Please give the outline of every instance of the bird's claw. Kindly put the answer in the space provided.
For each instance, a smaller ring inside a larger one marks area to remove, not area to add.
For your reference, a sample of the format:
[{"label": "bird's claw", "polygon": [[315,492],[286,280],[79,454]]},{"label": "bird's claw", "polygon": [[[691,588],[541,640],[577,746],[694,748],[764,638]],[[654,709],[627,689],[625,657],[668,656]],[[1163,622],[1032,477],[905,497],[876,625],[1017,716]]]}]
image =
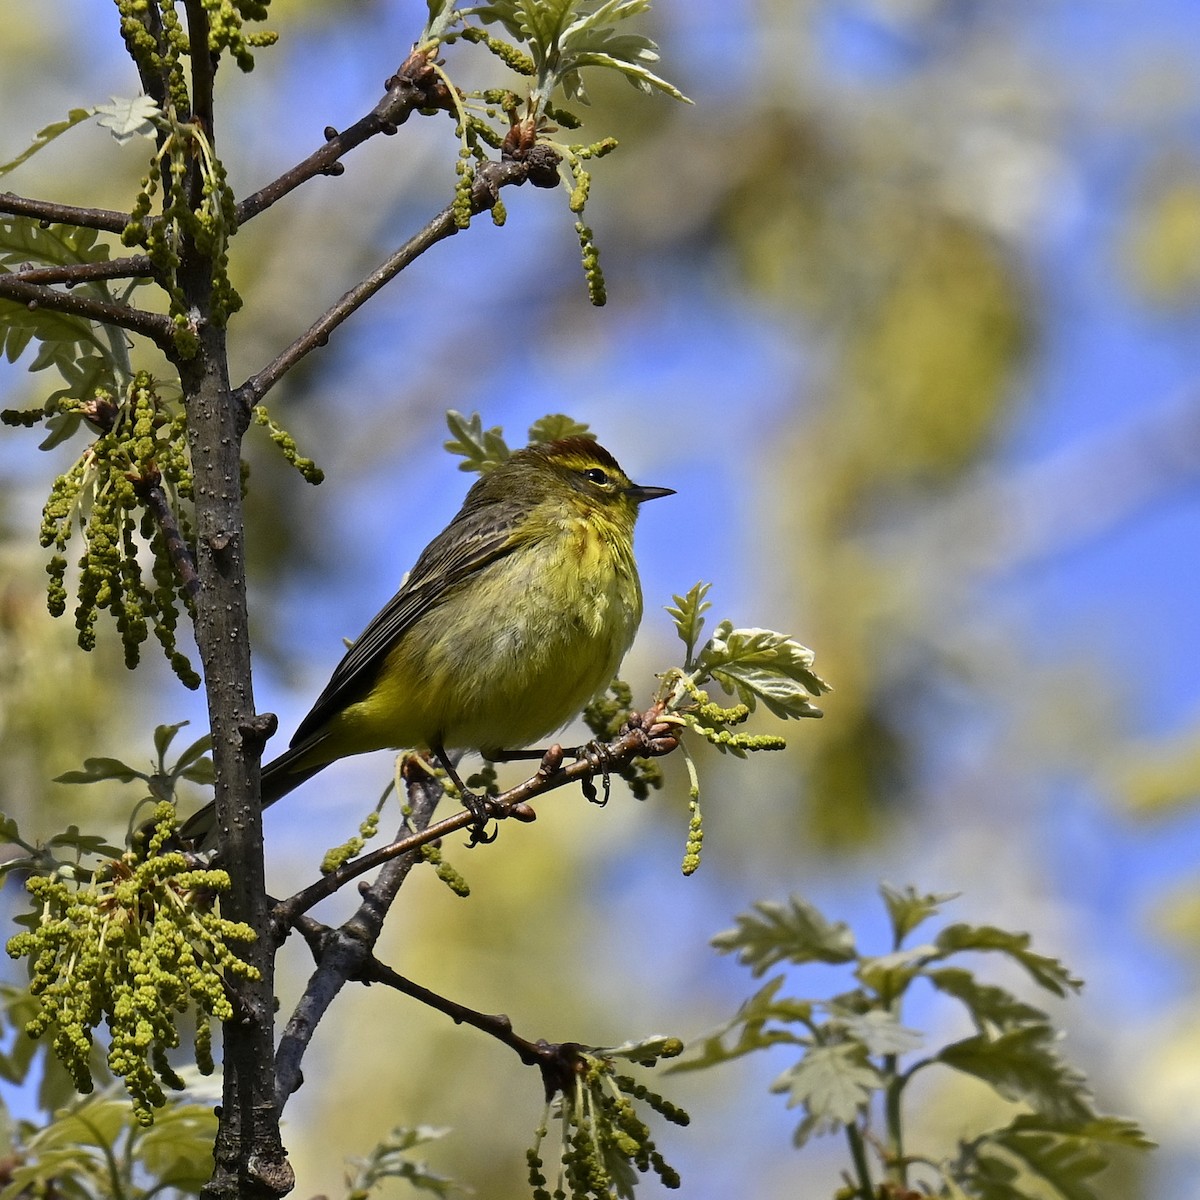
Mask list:
[{"label": "bird's claw", "polygon": [[489,833],[487,827],[491,816],[486,796],[482,796],[464,789],[461,796],[463,805],[473,817],[468,848],[494,842],[498,836],[498,826]]}]

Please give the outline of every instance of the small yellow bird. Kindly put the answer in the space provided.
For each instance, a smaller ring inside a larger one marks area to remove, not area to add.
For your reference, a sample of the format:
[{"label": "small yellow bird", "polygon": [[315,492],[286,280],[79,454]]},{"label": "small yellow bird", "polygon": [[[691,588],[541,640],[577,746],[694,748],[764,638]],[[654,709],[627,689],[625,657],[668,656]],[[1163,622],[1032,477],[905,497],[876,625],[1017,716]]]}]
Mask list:
[{"label": "small yellow bird", "polygon": [[[385,748],[429,749],[455,777],[446,750],[478,750],[491,759],[535,742],[563,727],[612,680],[634,637],[642,615],[642,596],[633,553],[633,530],[641,502],[673,494],[673,489],[634,485],[609,452],[588,437],[574,436],[517,451],[474,483],[456,517],[426,548],[396,594],[352,645],[293,737],[289,749],[262,769],[262,804],[270,805],[336,759]],[[211,803],[191,817],[180,832],[191,840],[208,837],[216,821]]]}]

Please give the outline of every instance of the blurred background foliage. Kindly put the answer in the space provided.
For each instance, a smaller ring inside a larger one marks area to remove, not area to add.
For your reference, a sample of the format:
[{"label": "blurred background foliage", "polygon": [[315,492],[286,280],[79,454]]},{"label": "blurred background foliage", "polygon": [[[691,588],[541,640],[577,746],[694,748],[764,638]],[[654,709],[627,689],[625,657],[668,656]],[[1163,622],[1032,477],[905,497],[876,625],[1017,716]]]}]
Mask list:
[{"label": "blurred background foliage", "polygon": [[[657,0],[654,17],[667,75],[698,103],[687,110],[618,85],[595,88],[596,135],[617,132],[622,150],[597,166],[590,210],[609,280],[609,308],[588,307],[564,196],[510,194],[506,230],[483,221],[420,261],[269,397],[272,410],[328,472],[322,489],[307,489],[252,429],[251,559],[259,702],[293,728],[341,652],[458,503],[467,482],[439,449],[444,409],[479,410],[517,441],[532,418],[558,410],[588,421],[636,478],[680,491],[639,530],[648,619],[625,673],[642,697],[676,652],[659,605],[700,578],[714,579],[717,615],[794,632],[837,690],[785,753],[747,767],[700,753],[708,831],[705,866],[691,881],[678,876],[686,821],[681,771],[645,806],[620,796],[603,812],[557,793],[531,828],[505,829],[494,850],[445,849],[476,893],[464,904],[429,877],[407,887],[380,954],[403,972],[476,1008],[507,1012],[523,1035],[606,1044],[658,1030],[695,1037],[729,1015],[750,983],[705,944],[753,899],[800,891],[870,929],[878,879],[964,893],[954,915],[1024,929],[1089,980],[1084,997],[1059,1014],[1107,1109],[1131,1114],[1165,1145],[1155,1160],[1110,1170],[1106,1197],[1194,1196],[1200,1052],[1196,967],[1200,962],[1200,727],[1194,587],[1200,430],[1195,329],[1200,301],[1200,12],[1187,0]],[[522,1154],[540,1113],[539,1081],[504,1051],[379,987],[345,995],[317,1040],[287,1126],[301,1194],[338,1193],[341,1154],[363,1154],[396,1123],[454,1125],[429,1159],[493,1200],[524,1195]],[[120,796],[97,799],[46,781],[92,754],[148,755],[152,725],[204,714],[155,666],[128,676],[107,645],[85,658],[41,607],[42,561],[29,547],[50,474],[70,450],[37,456],[30,436],[9,430],[0,446],[0,801],[32,832],[120,822]],[[352,155],[343,178],[315,181],[238,234],[233,276],[247,303],[231,337],[235,377],[257,368],[450,197],[454,146],[445,116],[416,122]],[[422,23],[419,0],[275,0],[272,23],[284,36],[249,79],[224,70],[220,147],[239,195],[258,187],[370,107]],[[690,1197],[830,1195],[843,1162],[841,1144],[790,1150],[791,1125],[764,1060],[671,1083],[695,1123],[661,1140]],[[0,0],[0,160],[69,108],[135,91],[110,7],[81,0]],[[367,809],[389,770],[386,759],[343,764],[268,817],[273,892],[300,884]],[[34,158],[5,186],[69,202],[125,207],[143,163],[84,126]],[[915,1122],[934,1153],[993,1117],[970,1084],[929,1084]],[[6,406],[38,403],[46,379],[0,367]],[[301,944],[286,952],[280,982],[284,1011],[308,967]],[[954,1017],[932,1002],[905,1022],[954,1037]],[[468,55],[454,47],[447,66],[473,83]]]}]

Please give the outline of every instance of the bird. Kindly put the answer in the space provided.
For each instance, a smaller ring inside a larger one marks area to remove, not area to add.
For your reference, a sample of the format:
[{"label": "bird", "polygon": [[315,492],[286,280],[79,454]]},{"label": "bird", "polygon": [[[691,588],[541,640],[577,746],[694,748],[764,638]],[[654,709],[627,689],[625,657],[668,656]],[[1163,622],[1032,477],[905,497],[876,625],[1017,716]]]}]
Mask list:
[{"label": "bird", "polygon": [[[428,750],[448,771],[480,827],[487,811],[460,784],[448,751],[479,751],[485,758],[501,759],[560,730],[613,680],[639,626],[644,604],[633,551],[634,527],[642,502],[675,494],[673,489],[633,484],[610,452],[589,436],[575,435],[522,448],[480,475],[449,525],[430,542],[393,596],[352,644],[293,736],[288,749],[261,769],[261,802],[266,808],[338,759],[382,749]],[[188,842],[211,841],[215,832],[215,807],[211,802],[183,823],[181,834]]]}]

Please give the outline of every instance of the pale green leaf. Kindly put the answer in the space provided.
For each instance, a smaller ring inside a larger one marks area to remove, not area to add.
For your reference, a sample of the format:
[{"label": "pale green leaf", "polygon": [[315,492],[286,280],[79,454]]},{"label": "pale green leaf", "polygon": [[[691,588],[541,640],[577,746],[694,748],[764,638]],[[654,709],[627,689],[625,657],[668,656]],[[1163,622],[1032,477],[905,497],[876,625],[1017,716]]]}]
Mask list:
[{"label": "pale green leaf", "polygon": [[698,660],[700,669],[753,710],[759,699],[779,717],[819,717],[823,713],[808,699],[832,690],[812,669],[813,652],[793,639],[777,632],[757,628],[735,629],[730,621],[724,619],[717,627],[712,637],[701,651]]},{"label": "pale green leaf", "polygon": [[1014,1119],[1007,1128],[1019,1132],[1045,1132],[1086,1139],[1102,1144],[1140,1150],[1153,1150],[1157,1146],[1134,1121],[1122,1117],[1100,1115],[1081,1121],[1057,1122],[1038,1114],[1021,1114]]},{"label": "pale green leaf", "polygon": [[[665,1068],[668,1073],[706,1068],[736,1059],[754,1051],[781,1044],[810,1045],[809,1039],[781,1029],[767,1029],[768,1022],[777,1021],[807,1025],[811,1020],[813,1009],[811,1002],[787,998],[777,999],[777,994],[785,980],[782,974],[770,980],[756,993],[741,1004],[734,1018],[704,1038],[688,1046],[689,1058]],[[727,1034],[737,1030],[737,1038],[727,1042]]]},{"label": "pale green leaf", "polygon": [[970,926],[963,923],[946,927],[935,939],[941,958],[963,951],[1001,952],[1018,962],[1041,987],[1061,997],[1065,997],[1069,991],[1078,991],[1084,982],[1073,976],[1059,960],[1029,950],[1031,939],[1029,934],[1009,932],[992,926]]},{"label": "pale green leaf", "polygon": [[68,847],[82,854],[100,855],[117,859],[123,853],[122,849],[111,845],[103,836],[82,833],[76,825],[72,824],[64,831],[49,838],[46,844],[49,847]]},{"label": "pale green leaf", "polygon": [[629,1041],[613,1047],[596,1048],[592,1051],[597,1057],[616,1058],[646,1066],[653,1066],[661,1059],[669,1059],[677,1057],[685,1049],[682,1041],[677,1037],[669,1035],[652,1035],[633,1041]]},{"label": "pale green leaf", "polygon": [[924,1040],[923,1033],[903,1026],[891,1012],[878,1009],[872,1009],[864,1013],[843,1019],[839,1018],[837,1023],[851,1039],[862,1044],[871,1055],[898,1055],[907,1053],[920,1047]]},{"label": "pale green leaf", "polygon": [[110,131],[117,142],[122,145],[136,137],[154,139],[164,118],[162,112],[150,97],[144,94],[130,98],[110,97],[111,104],[96,106],[94,111],[98,116],[98,124]]},{"label": "pale green leaf", "polygon": [[595,435],[591,432],[588,425],[563,414],[549,414],[532,423],[528,432],[528,443],[533,444],[544,444],[570,437],[584,437],[594,440]]},{"label": "pale green leaf", "polygon": [[788,1107],[803,1107],[808,1115],[825,1130],[853,1122],[859,1112],[869,1101],[872,1093],[884,1087],[884,1080],[875,1067],[870,1064],[864,1047],[855,1041],[812,1047],[800,1061],[777,1078],[770,1087],[773,1092],[788,1093]]},{"label": "pale green leaf", "polygon": [[83,771],[69,771],[54,778],[55,782],[70,784],[84,784],[113,779],[123,782],[130,782],[135,779],[148,780],[148,776],[118,759],[106,757],[91,757],[85,759]]},{"label": "pale green leaf", "polygon": [[499,425],[484,431],[480,415],[474,412],[469,419],[453,410],[446,413],[447,424],[452,436],[444,444],[445,450],[463,457],[465,461],[459,464],[459,470],[484,473],[493,469],[509,458],[511,453],[504,440]]},{"label": "pale green leaf", "polygon": [[956,967],[927,969],[924,974],[937,989],[957,999],[965,1006],[981,1033],[1000,1032],[1021,1025],[1045,1023],[1048,1019],[1047,1014],[1036,1007],[1023,1002],[1003,988],[978,981],[970,971]]},{"label": "pale green leaf", "polygon": [[1060,1122],[1080,1122],[1093,1120],[1096,1114],[1082,1073],[1062,1060],[1057,1051],[1057,1033],[1048,1025],[1029,1025],[1006,1031],[995,1037],[979,1035],[947,1045],[934,1057],[942,1063],[986,1082],[1005,1099],[1026,1103],[1041,1115]]},{"label": "pale green leaf", "polygon": [[705,598],[711,587],[711,583],[697,582],[684,596],[674,595],[675,606],[666,605],[666,611],[674,620],[678,635],[687,648],[687,661],[690,669],[695,647],[705,623],[704,614],[713,606]]},{"label": "pale green leaf", "polygon": [[96,109],[74,108],[69,111],[66,119],[49,124],[37,132],[31,145],[15,158],[0,165],[0,176],[11,172],[63,133],[89,118]]},{"label": "pale green leaf", "polygon": [[891,999],[902,994],[914,977],[921,973],[927,959],[936,952],[932,945],[926,944],[898,951],[885,955],[862,957],[854,974],[866,986],[877,994]]},{"label": "pale green leaf", "polygon": [[895,944],[899,946],[906,937],[922,923],[939,912],[942,905],[958,897],[959,893],[938,893],[920,894],[910,885],[901,890],[883,883],[880,890],[891,920]]},{"label": "pale green leaf", "polygon": [[740,915],[735,929],[723,932],[712,939],[712,944],[721,953],[737,953],[739,962],[750,967],[756,977],[783,960],[797,965],[809,962],[841,963],[851,961],[856,953],[853,935],[846,923],[829,921],[803,897],[792,896],[787,904],[767,901],[756,902],[753,912]]},{"label": "pale green leaf", "polygon": [[429,1126],[419,1126],[414,1128],[397,1127],[366,1156],[346,1160],[356,1171],[348,1180],[351,1196],[363,1196],[386,1179],[401,1179],[416,1189],[432,1192],[437,1195],[446,1196],[467,1191],[461,1185],[432,1171],[426,1163],[413,1160],[406,1156],[416,1147],[445,1136],[448,1130]]}]

